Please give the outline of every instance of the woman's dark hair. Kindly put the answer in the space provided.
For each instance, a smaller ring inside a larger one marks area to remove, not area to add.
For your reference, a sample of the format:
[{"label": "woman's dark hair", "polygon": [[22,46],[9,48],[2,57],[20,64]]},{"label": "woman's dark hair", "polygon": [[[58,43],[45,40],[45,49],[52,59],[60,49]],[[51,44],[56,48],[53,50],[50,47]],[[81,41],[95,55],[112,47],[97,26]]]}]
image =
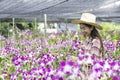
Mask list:
[{"label": "woman's dark hair", "polygon": [[87,25],[88,28],[92,28],[93,27],[93,29],[90,35],[91,35],[92,39],[96,38],[97,36],[99,38],[101,45],[101,49],[103,54],[104,49],[102,40],[100,35],[97,29],[96,28],[91,25],[87,24],[84,25]]}]

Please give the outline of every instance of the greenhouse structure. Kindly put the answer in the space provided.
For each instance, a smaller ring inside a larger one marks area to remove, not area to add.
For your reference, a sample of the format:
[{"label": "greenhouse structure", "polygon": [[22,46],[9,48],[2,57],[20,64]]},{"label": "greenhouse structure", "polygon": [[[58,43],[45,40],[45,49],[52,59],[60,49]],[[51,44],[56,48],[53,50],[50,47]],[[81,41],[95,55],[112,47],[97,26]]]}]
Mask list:
[{"label": "greenhouse structure", "polygon": [[[0,80],[120,80],[120,0],[0,0]],[[85,20],[89,20],[86,23]],[[83,18],[84,15],[84,20]]]}]

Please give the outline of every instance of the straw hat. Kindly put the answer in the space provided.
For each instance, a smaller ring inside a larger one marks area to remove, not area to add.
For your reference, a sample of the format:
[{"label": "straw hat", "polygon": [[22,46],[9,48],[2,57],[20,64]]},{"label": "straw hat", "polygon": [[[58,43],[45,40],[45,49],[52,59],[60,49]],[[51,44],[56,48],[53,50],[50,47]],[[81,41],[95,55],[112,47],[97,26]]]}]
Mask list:
[{"label": "straw hat", "polygon": [[90,13],[83,13],[80,20],[72,20],[71,24],[72,23],[75,24],[79,24],[83,23],[92,25],[93,26],[98,29],[102,30],[102,27],[96,23],[96,16]]}]

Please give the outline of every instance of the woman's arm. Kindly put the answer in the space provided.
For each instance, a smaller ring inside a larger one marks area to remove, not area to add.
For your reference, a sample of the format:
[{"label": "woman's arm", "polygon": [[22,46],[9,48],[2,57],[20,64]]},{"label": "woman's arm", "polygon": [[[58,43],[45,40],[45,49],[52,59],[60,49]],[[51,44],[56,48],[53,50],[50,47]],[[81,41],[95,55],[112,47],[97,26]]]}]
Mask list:
[{"label": "woman's arm", "polygon": [[93,39],[91,48],[90,52],[91,54],[95,54],[96,56],[101,57],[101,47],[100,40],[98,39]]}]

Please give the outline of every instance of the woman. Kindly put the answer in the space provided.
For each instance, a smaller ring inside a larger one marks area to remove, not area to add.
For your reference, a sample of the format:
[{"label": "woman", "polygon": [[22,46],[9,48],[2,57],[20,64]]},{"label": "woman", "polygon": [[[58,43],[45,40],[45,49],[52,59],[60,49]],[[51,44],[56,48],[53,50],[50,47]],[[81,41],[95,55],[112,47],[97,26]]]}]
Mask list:
[{"label": "woman", "polygon": [[103,28],[101,26],[94,22],[96,22],[96,16],[90,13],[83,13],[80,20],[73,20],[72,23],[76,24],[80,24],[80,28],[82,35],[86,37],[86,39],[82,44],[81,48],[82,48],[85,54],[89,53],[90,54],[94,54],[98,60],[99,59],[102,57],[103,48],[103,44],[101,38],[97,29],[101,30]]}]

